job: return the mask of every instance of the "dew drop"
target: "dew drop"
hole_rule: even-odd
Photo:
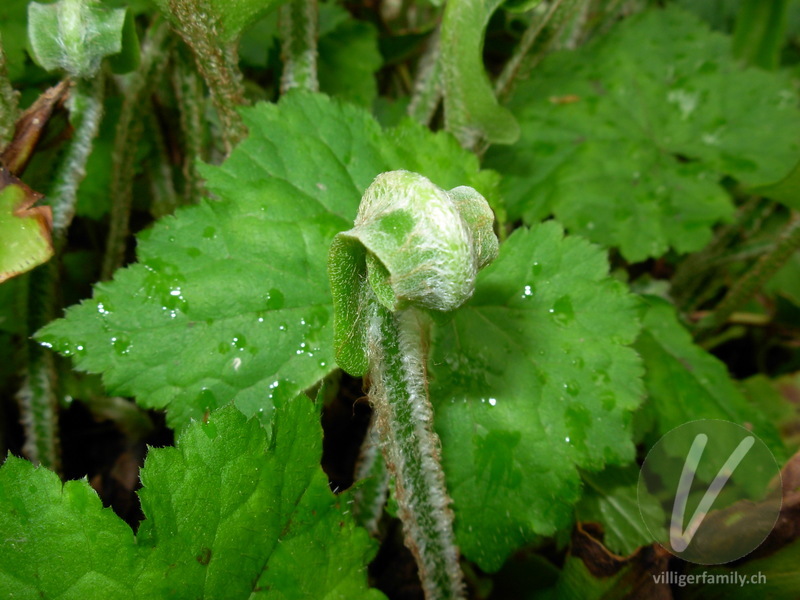
[[[522,299],[528,299],[532,297],[534,292],[533,290],[533,286],[529,284],[525,285],[523,291],[521,295]]]
[[[247,342],[245,336],[241,334],[236,334],[232,339],[231,345],[239,350],[244,350],[247,345]]]
[[[567,295],[560,297],[549,311],[553,316],[555,322],[562,326],[566,325],[574,320],[574,311],[570,297]]]
[[[601,401],[603,410],[608,411],[613,410],[616,405],[616,398],[614,393],[610,390],[606,390],[600,394]]]
[[[122,356],[129,354],[131,349],[132,345],[131,341],[125,337],[121,336],[116,336],[111,338],[111,344],[114,350],[117,355]]]
[[[278,310],[284,307],[285,300],[284,295],[280,290],[276,288],[272,288],[267,292],[266,297],[266,310]]]

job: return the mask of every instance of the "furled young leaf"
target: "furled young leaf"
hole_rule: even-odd
[[[546,58],[531,79],[520,84],[510,105],[522,125],[522,140],[512,148],[491,148],[486,165],[504,171],[509,214],[533,223],[552,212],[570,230],[610,247],[619,247],[624,257],[632,261],[659,256],[671,248],[683,253],[699,249],[710,239],[712,225],[731,216],[732,204],[719,182],[724,174],[751,186],[773,183],[789,173],[800,151],[800,114],[797,108],[797,96],[788,77],[755,69],[743,70],[731,57],[730,38],[709,31],[704,24],[676,7],[651,10],[626,20],[607,36],[576,51],[564,51]]]
[[[639,404],[642,394],[640,362],[629,347],[638,331],[635,303],[622,284],[609,278],[605,254],[579,237],[564,237],[561,227],[551,221],[530,230],[520,229],[501,246],[499,258],[479,275],[474,297],[434,334],[430,359],[431,387],[448,486],[455,503],[457,540],[465,556],[489,572],[498,569],[513,549],[533,540],[536,534],[549,534],[571,522],[573,506],[580,496],[579,469],[600,470],[605,464],[629,461],[634,455],[630,427],[632,410]]]
[[[274,397],[291,398],[333,370],[331,300],[326,267],[328,248],[335,233],[350,228],[363,192],[380,172],[402,168],[417,170],[447,189],[463,184],[485,189],[494,180],[479,173],[477,159],[460,148],[449,135],[428,133],[419,125],[406,125],[385,133],[365,110],[332,102],[328,97],[291,93],[277,105],[262,104],[244,113],[250,135],[221,167],[204,167],[209,189],[220,199],[184,209],[139,236],[139,263],[116,273],[114,282],[98,284],[93,299],[67,311],[67,317],[44,328],[38,339],[73,357],[80,369],[102,374],[111,393],[136,396],[142,406],[167,408],[170,426],[179,427],[232,399],[248,417],[261,409],[268,412]],[[417,154],[401,146],[409,139],[421,144]]]
[[[55,474],[11,456],[0,470],[0,536],[5,540],[0,559],[0,589],[16,598],[53,597],[94,599],[191,597],[204,598],[383,598],[379,592],[366,587],[365,566],[373,551],[366,532],[354,526],[337,498],[329,490],[326,477],[320,468],[321,438],[316,408],[303,398],[278,408],[271,436],[254,420],[249,421],[231,406],[212,414],[206,423],[195,422],[179,439],[176,448],[152,449],[142,472],[144,487],[140,494],[146,518],[136,535],[102,503],[85,480],[61,483]]]
[[[31,269],[49,260],[53,253],[51,236],[52,218],[50,207],[44,206],[34,207],[33,204],[42,197],[10,174],[0,166],[0,282]]]
[[[95,0],[61,0],[52,4],[41,4],[33,1],[28,5],[29,35],[30,44],[35,60],[48,71],[62,69],[72,77],[87,78],[95,75],[104,57],[119,53],[122,49],[123,28],[126,12],[124,8],[108,9]]]
[[[444,94],[445,121],[447,129],[453,133],[465,147],[470,147],[483,138],[493,143],[508,144],[516,141],[520,133],[520,128],[513,115],[504,107],[499,105],[484,67],[482,51],[484,44],[485,30],[492,15],[502,2],[498,0],[451,0],[446,6],[442,20],[440,44],[441,52],[440,56]]]
[[[689,333],[677,319],[674,308],[666,302],[654,297],[645,297],[646,309],[642,322],[643,330],[635,345],[645,364],[645,383],[649,397],[642,415],[653,421],[653,442],[672,429],[687,422],[700,419],[721,419],[730,421],[750,429],[763,440],[780,462],[784,457],[785,451],[775,426],[759,411],[749,404],[739,388],[729,375],[725,365],[693,342]]]

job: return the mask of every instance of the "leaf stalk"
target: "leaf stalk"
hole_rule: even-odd
[[[279,25],[281,36],[281,50],[283,62],[283,72],[281,78],[281,94],[285,93],[291,89],[297,88],[311,92],[317,92],[319,88],[317,65],[318,7],[317,0],[293,0],[279,8]]]
[[[774,247],[760,258],[728,291],[726,295],[709,316],[702,320],[698,326],[702,333],[709,333],[724,324],[735,311],[752,298],[775,273],[787,262],[794,252],[800,248],[800,213],[794,212],[790,221],[783,231]]]
[[[464,598],[464,585],[453,528],[453,517],[440,460],[440,441],[433,429],[433,410],[428,396],[421,316],[413,307],[393,314],[374,298],[370,303],[372,313],[369,326],[368,343],[370,351],[370,398],[375,411],[375,423],[384,445],[383,451],[390,470],[395,476],[397,502],[407,545],[416,559],[427,600]]]

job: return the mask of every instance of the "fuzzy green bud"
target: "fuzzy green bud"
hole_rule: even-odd
[[[405,171],[394,171],[379,175],[365,193],[353,228],[336,236],[329,255],[329,272],[333,290],[335,342],[338,362],[346,371],[357,375],[366,371],[367,363],[364,334],[364,304],[371,295],[392,312],[414,307],[442,311],[455,310],[472,296],[478,270],[493,260],[498,253],[498,241],[493,231],[494,216],[486,200],[470,187],[459,187],[446,192],[421,175]]]

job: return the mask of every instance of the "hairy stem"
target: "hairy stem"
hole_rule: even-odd
[[[41,465],[58,473],[61,473],[60,444],[58,422],[58,412],[57,377],[54,352],[40,346],[31,340],[26,340],[24,351],[25,370],[21,387],[16,396],[20,409],[20,414],[25,436],[23,452],[33,463]],[[55,296],[58,279],[58,268],[54,259],[33,271],[28,279],[29,285],[29,296],[27,328],[28,337],[54,317]]]
[[[144,130],[144,122],[139,111],[146,110],[144,99],[148,87],[159,70],[156,65],[163,63],[155,59],[163,55],[164,45],[168,30],[167,24],[163,22],[153,24],[143,45],[140,67],[128,76],[124,85],[124,99],[116,129],[112,159],[113,167],[110,188],[112,203],[109,230],[101,274],[101,280],[109,280],[116,269],[122,265],[128,236],[136,153],[139,139]]]
[[[11,141],[14,133],[15,125],[18,114],[18,94],[14,90],[7,75],[6,58],[3,50],[2,41],[0,37],[0,151]]]
[[[196,167],[198,159],[207,159],[204,142],[206,131],[203,116],[203,109],[205,105],[202,82],[194,69],[190,67],[181,52],[174,52],[174,67],[172,71],[172,84],[180,111],[180,121],[183,143],[183,162],[182,167],[184,183],[182,191],[183,203],[187,204],[197,202],[204,192],[203,181],[198,172]]]
[[[464,598],[464,584],[453,529],[453,515],[441,465],[439,438],[432,429],[433,411],[428,397],[420,315],[412,308],[393,314],[374,298],[370,303],[372,310],[368,334],[371,385],[370,398],[375,410],[375,422],[384,444],[384,455],[390,470],[394,473],[399,514],[404,528],[405,542],[416,558],[421,581],[427,600]]]
[[[85,167],[93,146],[93,141],[97,134],[103,114],[103,101],[105,85],[105,78],[102,71],[91,81],[78,81],[72,92],[69,104],[71,120],[75,130],[67,152],[56,174],[52,190],[48,195],[53,211],[53,241],[57,255],[66,241],[66,232],[74,216],[78,188],[85,175]]]
[[[754,197],[739,209],[735,222],[720,229],[710,244],[700,252],[692,254],[680,263],[672,279],[671,294],[678,306],[685,312],[692,312],[715,295],[725,284],[726,272],[720,268],[724,263],[729,262],[730,248],[739,247],[750,237],[758,232],[765,219],[775,210],[775,203]]]
[[[429,125],[435,113],[443,94],[443,89],[441,80],[442,72],[440,60],[440,27],[434,33],[429,40],[424,54],[420,59],[413,88],[413,95],[407,110],[409,116],[423,125]]]
[[[362,483],[354,495],[352,514],[357,524],[368,530],[370,534],[374,536],[378,534],[378,525],[388,497],[389,475],[385,461],[382,456],[380,441],[376,427],[373,422],[363,443],[356,468],[355,479]]]
[[[151,198],[150,212],[153,217],[158,219],[165,215],[172,214],[179,205],[179,197],[175,190],[172,170],[161,125],[153,112],[149,111],[146,115],[149,129],[153,138],[154,156],[148,170]]]
[[[800,213],[794,213],[791,220],[782,233],[772,250],[762,256],[729,290],[723,299],[710,315],[700,322],[699,329],[706,331],[713,330],[725,323],[732,314],[752,297],[788,260],[800,246]]]
[[[85,175],[85,167],[103,115],[104,76],[101,71],[93,81],[78,81],[70,99],[71,120],[75,129],[73,137],[56,174],[49,198],[53,212],[53,227],[52,234],[55,258],[31,273],[28,307],[28,334],[31,335],[56,316],[59,281],[58,257],[66,244],[67,231],[74,215],[78,188]],[[53,353],[30,340],[27,345],[27,364],[22,386],[17,395],[19,402],[26,439],[24,450],[32,462],[43,465],[56,471],[60,471],[58,428],[58,407],[57,380]]]
[[[283,72],[281,78],[281,93],[286,93],[289,89],[298,88],[312,92],[319,91],[317,71],[317,51],[318,11],[317,0],[293,0],[279,8],[279,19],[281,38],[281,52],[283,63]]]
[[[170,0],[170,10],[177,24],[178,32],[194,53],[197,67],[210,91],[212,100],[219,116],[222,129],[222,137],[226,153],[230,153],[234,146],[246,136],[246,128],[242,119],[237,110],[238,106],[245,104],[244,88],[236,60],[236,53],[230,44],[223,41],[219,33],[221,27],[217,21],[214,10],[207,6],[205,0]]]

